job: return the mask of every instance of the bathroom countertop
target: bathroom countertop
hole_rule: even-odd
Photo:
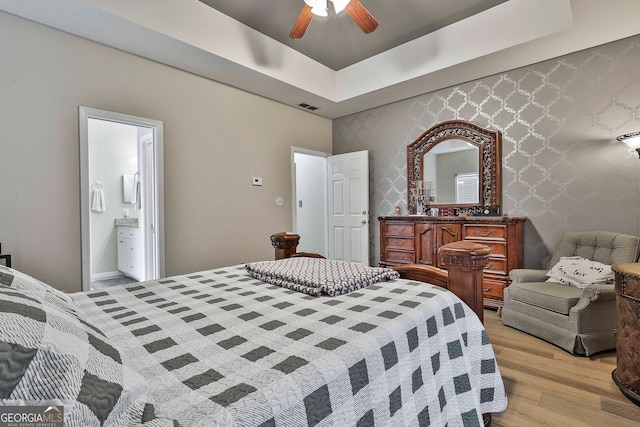
[[[139,226],[139,219],[137,218],[116,218],[115,221],[115,225],[118,226],[124,226],[138,228]]]

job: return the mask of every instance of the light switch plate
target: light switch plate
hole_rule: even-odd
[[[252,185],[255,186],[262,186],[263,184],[263,182],[261,177],[253,177],[252,180]]]

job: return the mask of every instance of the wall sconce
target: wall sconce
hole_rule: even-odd
[[[619,141],[625,143],[629,147],[637,151],[640,158],[640,131],[635,132],[618,136],[616,139]]]

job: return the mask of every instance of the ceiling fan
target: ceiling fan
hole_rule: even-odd
[[[379,25],[377,21],[363,5],[357,0],[330,0],[337,15],[344,10],[351,19],[361,28],[364,33],[372,33]],[[289,37],[293,39],[298,39],[303,36],[311,21],[314,15],[327,17],[328,13],[328,0],[304,0],[305,4],[293,27]]]

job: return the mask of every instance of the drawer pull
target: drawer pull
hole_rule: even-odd
[[[483,292],[488,292],[493,290],[493,286],[488,286],[487,288],[483,289]]]
[[[395,243],[399,246],[404,246],[406,243],[406,241],[402,240],[404,241],[397,242]]]
[[[488,263],[485,267],[485,269],[490,269],[495,265],[492,263]]]
[[[489,236],[493,234],[493,230],[490,230],[484,233],[479,230],[476,230],[476,234],[480,236],[485,237]]]

